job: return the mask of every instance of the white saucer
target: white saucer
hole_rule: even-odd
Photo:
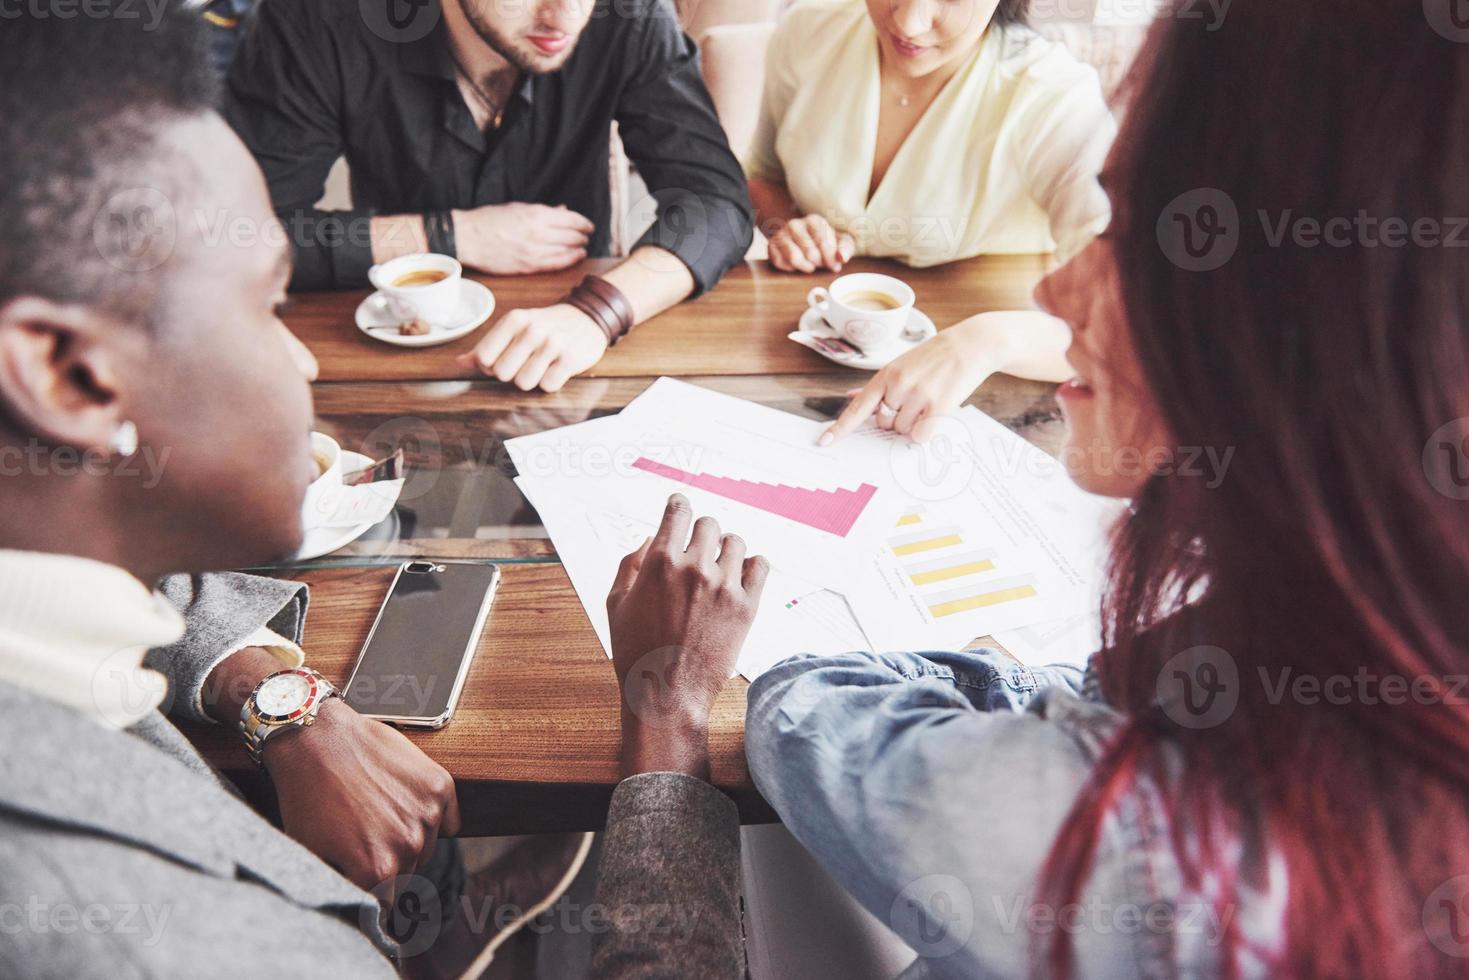
[[[293,557],[292,561],[307,561],[332,553],[355,541],[376,525],[395,523],[398,517],[394,511],[383,521],[343,527],[321,527],[306,531],[301,547]],[[344,449],[340,454],[344,473],[351,473],[371,465],[374,461],[366,455]]]
[[[467,335],[486,321],[495,309],[495,298],[490,289],[477,281],[462,278],[460,307],[452,322],[432,325],[429,333],[421,335],[401,335],[396,331],[400,321],[388,308],[386,299],[381,292],[374,292],[358,306],[355,316],[356,324],[362,332],[376,340],[400,347],[428,347],[447,343]]]
[[[904,333],[896,342],[880,350],[862,351],[856,349],[829,326],[816,309],[808,308],[801,317],[797,329],[788,335],[788,339],[795,341],[838,364],[856,369],[876,371],[903,354],[936,335],[937,329],[931,318],[916,308],[911,311],[909,321]],[[848,350],[836,350],[824,341],[832,341]]]

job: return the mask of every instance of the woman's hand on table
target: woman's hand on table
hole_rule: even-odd
[[[820,437],[820,445],[830,445],[860,427],[869,418],[875,417],[876,426],[910,436],[919,442],[926,441],[933,433],[939,419],[957,410],[990,375],[1003,369],[1009,355],[1004,333],[995,331],[984,313],[948,328],[881,368],[865,386],[852,392],[853,398],[831,427]]]
[[[823,269],[838,273],[856,252],[855,242],[851,235],[836,230],[827,219],[817,213],[787,220],[769,240],[768,251],[770,261],[779,271],[812,273]]]
[[[484,373],[528,391],[538,387],[547,392],[557,391],[571,378],[589,369],[599,361],[609,346],[605,333],[586,313],[568,304],[561,303],[545,308],[512,310],[500,319],[480,341],[474,350],[457,358],[460,365],[476,367]]]
[[[676,771],[707,779],[709,772],[707,737],[709,715],[717,695],[735,670],[736,660],[752,624],[770,566],[762,556],[747,557],[745,543],[735,535],[722,533],[715,520],[705,517],[693,522],[690,502],[677,493],[670,498],[657,534],[623,560],[607,601],[614,664],[622,696],[623,776],[652,771]]]

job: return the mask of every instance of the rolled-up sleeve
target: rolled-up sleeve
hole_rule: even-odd
[[[301,643],[308,601],[306,585],[239,573],[213,573],[198,575],[174,575],[163,580],[159,589],[184,614],[185,634],[177,643],[149,651],[145,663],[167,677],[173,693],[171,715],[211,724],[203,703],[204,687],[211,672],[225,658],[257,639],[274,633],[296,646]]]
[[[628,154],[659,206],[656,220],[635,246],[653,245],[674,253],[689,269],[694,279],[696,296],[713,287],[745,255],[753,236],[752,210],[743,171],[730,148],[701,75],[697,50],[680,28],[667,2],[658,2],[640,24],[641,37],[636,68],[623,89],[616,116]]]
[[[224,114],[263,170],[275,210],[292,243],[295,262],[292,289],[325,289],[363,286],[372,261],[370,210],[329,211],[316,208],[331,168],[343,153],[344,143],[339,107],[344,96],[338,61],[331,51],[332,34],[309,2],[298,0],[267,0],[260,5],[228,77]]]
[[[745,745],[754,782],[794,835],[857,900],[925,957],[958,957],[942,971],[944,975],[1022,975],[1028,971],[1023,909],[1042,863],[1090,768],[1090,756],[1070,729],[1046,718],[1042,705],[1052,697],[1075,705],[1082,672],[1069,666],[1032,671],[993,651],[802,657],[785,660],[750,686]]]

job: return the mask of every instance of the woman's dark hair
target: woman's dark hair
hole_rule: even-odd
[[[1027,22],[1029,6],[1032,0],[1001,0],[994,15],[994,21],[1002,25],[1023,24]]]
[[[1221,24],[1166,14],[1154,28],[1128,86],[1130,106],[1104,177],[1115,206],[1106,246],[1115,258],[1130,337],[1151,399],[1178,445],[1235,452],[1225,480],[1212,490],[1184,475],[1154,476],[1118,533],[1103,612],[1105,650],[1094,662],[1108,700],[1128,717],[1069,814],[1042,875],[1041,901],[1058,908],[1080,896],[1105,824],[1139,783],[1159,785],[1185,887],[1227,913],[1220,974],[1233,977],[1254,957],[1272,977],[1463,977],[1469,945],[1469,785],[1469,471],[1469,43],[1455,43],[1417,0],[1347,0],[1334,4],[1234,0]],[[1217,690],[1224,665],[1237,669],[1233,709],[1192,727],[1160,700],[1177,655],[1206,647]],[[1241,897],[1272,882],[1243,878],[1244,855],[1257,870],[1270,865],[1281,906],[1263,949],[1239,926]],[[1066,938],[1037,943],[1037,973],[1064,977],[1075,964]],[[1193,236],[1191,253],[1179,253],[1176,229]]]

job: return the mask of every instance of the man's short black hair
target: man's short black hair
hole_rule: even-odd
[[[207,67],[205,26],[197,13],[133,0],[90,0],[73,6],[42,2],[21,5],[13,17],[0,22],[0,225],[7,239],[0,251],[0,303],[23,293],[106,307],[132,319],[148,320],[158,293],[158,276],[177,236],[178,224],[173,205],[183,176],[158,139],[169,124],[204,113],[216,105],[218,83]]]

